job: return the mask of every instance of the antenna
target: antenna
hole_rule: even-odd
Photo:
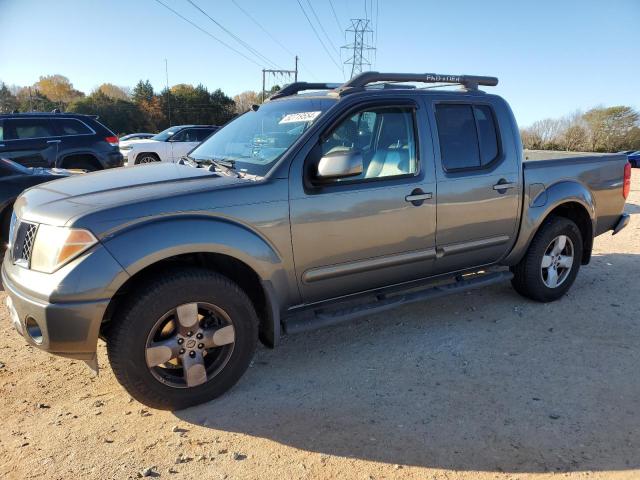
[[[369,29],[370,20],[359,18],[357,19],[351,19],[351,27],[345,31],[345,37],[352,37],[354,42],[340,47],[346,51],[349,57],[343,64],[351,65],[350,79],[363,72],[363,66],[371,67],[370,52],[377,50],[367,43],[367,37],[373,34],[373,30]]]

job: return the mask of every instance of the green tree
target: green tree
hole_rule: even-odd
[[[140,80],[136,85],[133,90],[132,94],[132,98],[135,103],[140,103],[144,101],[151,102],[154,97],[154,91],[152,86],[149,80],[144,81]]]
[[[0,82],[0,113],[9,113],[18,108],[18,100],[11,92],[4,82]]]
[[[115,132],[119,134],[128,133],[138,131],[145,125],[145,118],[137,105],[132,102],[125,100],[111,98],[98,90],[87,97],[79,99],[70,104],[69,110],[78,113],[98,115],[102,123]]]
[[[18,102],[18,108],[20,112],[39,111],[49,112],[60,106],[49,99],[49,98],[33,87],[21,87],[16,93],[16,98]]]

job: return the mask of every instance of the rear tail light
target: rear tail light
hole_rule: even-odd
[[[118,146],[119,144],[119,140],[117,136],[110,136],[105,138],[105,142],[106,140],[110,145],[114,146]]]
[[[628,161],[624,167],[624,171],[623,188],[622,193],[624,198],[627,199],[628,196],[630,192],[631,182],[631,165]]]

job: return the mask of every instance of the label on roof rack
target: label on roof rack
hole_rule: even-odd
[[[321,113],[321,111],[315,111],[311,112],[301,112],[289,114],[286,115],[277,123],[282,124],[291,123],[306,122],[310,122],[316,119]]]

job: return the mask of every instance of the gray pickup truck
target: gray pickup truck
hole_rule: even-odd
[[[623,155],[590,155],[525,162],[515,118],[504,99],[479,91],[478,85],[496,86],[496,77],[367,72],[341,85],[294,83],[225,126],[177,164],[155,164],[89,174],[32,187],[16,200],[9,245],[2,267],[2,279],[12,320],[29,343],[57,355],[84,360],[97,371],[96,347],[99,337],[106,341],[109,360],[119,382],[139,401],[155,408],[178,409],[213,399],[232,387],[246,371],[259,340],[274,347],[283,334],[303,331],[414,302],[509,280],[520,294],[543,303],[560,298],[573,284],[580,266],[589,263],[594,237],[612,230],[614,235],[629,222],[623,211],[631,170]],[[461,90],[421,88],[415,84],[462,85]]]

